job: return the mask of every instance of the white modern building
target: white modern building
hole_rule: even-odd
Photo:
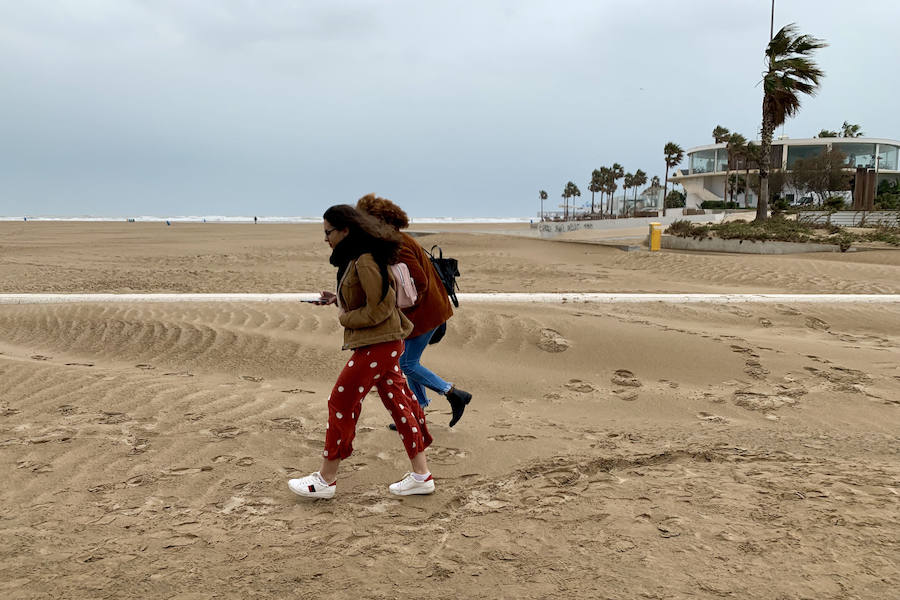
[[[855,172],[858,166],[874,170],[876,174],[876,186],[885,179],[900,180],[900,166],[897,159],[900,154],[900,142],[888,139],[863,137],[851,138],[815,138],[793,139],[782,137],[773,141],[770,155],[771,167],[789,173],[797,160],[814,156],[830,148],[836,148],[846,156],[846,167],[849,172]],[[697,208],[703,201],[724,201],[726,191],[726,167],[728,163],[726,143],[693,147],[687,150],[685,163],[668,180],[684,187],[686,195],[686,208]],[[744,193],[735,195],[734,199],[742,206],[755,207],[757,200],[756,195],[751,189]],[[731,172],[737,175],[747,175],[747,166],[742,158],[732,159]],[[789,196],[798,192],[788,186],[782,191]],[[758,174],[758,168],[751,162],[749,175]]]

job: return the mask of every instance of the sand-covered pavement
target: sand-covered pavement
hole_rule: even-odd
[[[0,305],[0,465],[8,480],[0,491],[0,597],[17,598],[437,598],[889,598],[900,584],[900,304],[472,304],[459,307],[444,341],[427,351],[423,361],[476,396],[461,422],[450,430],[448,405],[438,396],[427,412],[435,443],[428,452],[438,491],[431,497],[393,498],[386,489],[409,465],[375,393],[365,403],[354,455],[343,464],[334,501],[307,501],[288,492],[286,479],[317,469],[325,429],[325,400],[344,359],[334,309],[295,303],[227,303]],[[0,222],[0,293],[79,292],[305,292],[333,288],[334,275],[319,225],[254,225]],[[595,244],[498,235],[487,227],[445,226],[420,241],[440,244],[460,261],[463,292],[561,292],[900,293],[900,250],[777,256],[626,252]]]

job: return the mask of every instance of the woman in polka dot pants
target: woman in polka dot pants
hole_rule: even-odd
[[[337,205],[326,210],[323,223],[326,242],[332,247],[331,263],[338,267],[336,293],[323,292],[318,304],[335,304],[339,310],[339,319],[344,328],[344,349],[353,349],[353,354],[343,368],[328,399],[328,418],[321,471],[288,482],[289,488],[298,495],[315,498],[332,498],[335,494],[338,469],[342,460],[350,456],[363,400],[373,386],[392,417],[411,463],[411,471],[401,480],[389,486],[389,491],[396,495],[430,494],[436,489],[427,465],[425,450],[432,442],[423,411],[409,387],[398,361],[403,351],[403,340],[412,330],[412,324],[396,306],[395,284],[387,266],[396,262],[401,240],[395,230],[347,205]]]

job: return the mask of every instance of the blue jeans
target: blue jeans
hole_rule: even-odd
[[[404,350],[399,360],[399,364],[408,381],[410,388],[415,395],[421,407],[427,406],[430,402],[426,395],[426,388],[430,389],[443,395],[451,389],[452,384],[445,381],[420,363],[421,356],[428,344],[435,330],[433,329],[427,332],[404,341]]]

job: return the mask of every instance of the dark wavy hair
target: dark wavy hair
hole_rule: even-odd
[[[340,281],[350,261],[366,253],[371,254],[379,268],[382,279],[382,291],[381,300],[385,298],[389,285],[388,266],[397,262],[402,239],[396,230],[372,216],[359,211],[351,205],[334,205],[325,211],[322,218],[338,230],[349,229],[348,235],[334,247],[329,261],[338,268],[337,280]]]
[[[393,202],[385,198],[378,197],[373,192],[361,198],[357,201],[356,208],[361,211],[374,217],[399,230],[409,227],[409,219],[407,213]]]

